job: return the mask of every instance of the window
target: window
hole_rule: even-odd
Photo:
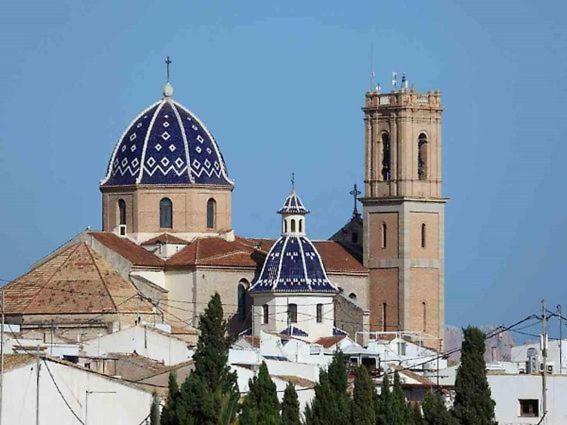
[[[118,201],[119,225],[126,225],[126,203],[123,199],[119,199]]]
[[[406,343],[401,341],[397,342],[397,347],[398,355],[405,356],[406,354]]]
[[[262,307],[262,324],[268,324],[269,322],[269,308],[268,304],[264,304]]]
[[[297,304],[295,304],[291,303],[293,304],[288,304],[288,323],[297,323]]]
[[[426,247],[426,225],[427,224],[423,223],[421,225],[421,247],[424,248]]]
[[[387,305],[388,304],[384,303],[382,305],[382,323],[383,331],[386,331],[387,327]]]
[[[216,216],[216,201],[212,198],[208,200],[207,205],[207,228],[209,229],[213,229],[215,228]]]
[[[539,400],[535,399],[519,399],[520,411],[520,417],[539,417]]]
[[[426,303],[424,300],[422,303],[423,327],[423,332],[426,332],[427,326],[427,316]]]
[[[418,140],[418,176],[419,180],[426,180],[428,171],[427,168],[427,137],[424,133],[420,133]]]
[[[238,285],[237,292],[238,301],[237,308],[237,316],[240,321],[244,321],[246,317],[246,287],[248,282],[243,278]]]
[[[387,225],[384,223],[382,223],[381,228],[381,246],[383,249],[387,247]]]
[[[287,220],[284,220],[284,233],[287,233],[288,231],[288,229]]]
[[[322,323],[323,321],[323,304],[317,304],[316,307],[316,317],[317,323]]]
[[[390,141],[388,133],[383,133],[382,136],[382,172],[381,170],[383,180],[388,181],[390,180],[390,152],[391,152],[390,145]]]
[[[296,223],[295,219],[292,219],[291,222],[291,232],[295,232],[296,230]]]
[[[172,217],[172,201],[168,198],[163,198],[160,202],[160,228],[173,228]]]
[[[348,295],[349,299],[350,299],[354,301],[358,300],[357,299],[357,295],[353,292],[352,292]]]
[[[300,234],[303,230],[303,221],[301,218],[300,220],[298,220],[299,230]]]
[[[358,234],[357,232],[353,232],[351,235],[351,241],[353,244],[357,244],[358,242]]]

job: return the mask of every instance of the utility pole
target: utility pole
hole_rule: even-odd
[[[39,343],[37,347],[36,368],[36,425],[39,425],[39,405],[40,391],[39,387],[40,381],[40,366],[41,368],[40,359],[40,346]]]
[[[543,420],[547,414],[547,384],[546,380],[547,376],[547,338],[548,340],[547,331],[547,314],[546,310],[545,299],[541,300],[542,316],[542,337],[541,346],[543,363],[542,378],[542,394]]]
[[[562,344],[563,346],[562,339],[562,314],[561,309],[562,311],[561,304],[557,305],[558,316],[559,326],[559,374],[562,374]]]

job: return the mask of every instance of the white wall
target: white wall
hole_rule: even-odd
[[[146,326],[135,326],[111,334],[107,334],[97,338],[84,342],[84,351],[87,356],[98,357],[110,353],[119,353],[132,354],[135,350],[137,354],[162,362],[167,365],[173,365],[188,360],[191,356],[191,352],[187,347],[186,343],[168,335],[160,333]]]
[[[46,361],[64,397],[81,420],[89,425],[130,425],[139,424],[149,414],[152,397],[151,393],[87,371],[53,362]],[[4,373],[3,423],[13,425],[36,425],[36,384],[37,370],[34,362]],[[65,404],[51,379],[46,366],[42,363],[40,367],[39,392],[39,425],[75,425],[79,423]],[[86,391],[111,391],[113,394],[88,394],[88,418],[86,418]]]
[[[537,424],[541,418],[543,411],[541,404],[542,396],[542,376],[521,374],[511,375],[500,374],[494,375],[488,374],[487,376],[493,399],[496,403],[495,411],[497,420],[500,425],[519,424]],[[545,425],[567,424],[567,404],[564,399],[567,392],[567,375],[551,375],[547,377],[548,387],[547,396],[548,414],[545,421]],[[539,418],[520,417],[519,399],[539,399],[540,411]]]
[[[288,327],[287,316],[288,304],[297,304],[297,323],[291,324],[304,331],[309,335],[306,339],[313,341],[324,336],[332,336],[334,317],[334,304],[333,302],[334,294],[325,295],[323,294],[292,294],[288,295],[284,294],[260,294],[254,295],[253,318],[253,335],[260,335],[260,331],[279,333]],[[317,323],[316,316],[316,304],[323,304],[323,319],[321,323]],[[267,303],[269,307],[269,320],[267,324],[262,323],[263,317],[263,313],[262,306]]]

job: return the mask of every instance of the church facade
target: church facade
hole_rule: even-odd
[[[409,330],[443,338],[443,200],[440,189],[440,95],[401,91],[386,95],[368,92],[364,109],[366,128],[366,171],[363,215],[358,213],[356,199],[352,219],[329,240],[311,241],[306,234],[306,209],[294,189],[279,212],[283,217],[280,239],[238,237],[231,224],[231,198],[234,187],[219,145],[209,130],[195,114],[173,99],[173,87],[167,82],[161,99],[139,113],[119,138],[99,187],[102,194],[102,231],[84,231],[34,265],[29,272],[5,286],[7,319],[34,333],[49,327],[53,339],[63,327],[66,335],[94,335],[102,329],[114,329],[143,321],[163,322],[180,332],[194,332],[199,317],[214,291],[220,293],[230,330],[234,334],[268,331],[311,339],[339,332],[352,334],[374,330]]]

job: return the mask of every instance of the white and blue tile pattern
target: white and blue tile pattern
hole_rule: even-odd
[[[216,141],[199,119],[183,106],[168,97],[151,106],[137,117],[123,134],[111,158],[106,177],[101,184],[105,186],[114,186],[144,184],[198,184],[232,186],[233,183],[228,176],[225,163]]]

